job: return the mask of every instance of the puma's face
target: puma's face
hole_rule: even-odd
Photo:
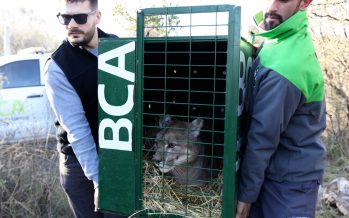
[[[171,121],[169,117],[166,117],[164,121],[161,121],[160,126],[162,129],[157,133],[154,146],[155,150],[155,154],[153,156],[153,161],[162,173],[168,173],[178,166],[189,165],[195,161],[200,153],[200,147],[198,137],[201,128],[203,124],[203,119],[197,119],[190,123],[185,122],[181,121]]]

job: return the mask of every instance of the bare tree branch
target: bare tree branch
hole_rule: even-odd
[[[317,17],[323,18],[327,18],[337,21],[349,21],[349,18],[343,18],[343,19],[335,17],[329,14],[324,14],[326,15],[320,14],[319,14],[316,12],[312,12],[313,15]]]

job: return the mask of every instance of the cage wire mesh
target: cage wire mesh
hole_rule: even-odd
[[[142,101],[142,174],[142,207],[148,210],[148,215],[169,214],[190,217],[222,217],[222,183],[224,138],[225,130],[227,85],[232,84],[227,79],[227,66],[229,11],[225,11],[220,7],[190,7],[174,10],[170,8],[146,9],[142,11],[141,32],[136,35],[142,37],[143,54],[142,75],[142,90],[140,94]]]

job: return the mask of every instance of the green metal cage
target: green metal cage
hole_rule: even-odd
[[[137,20],[137,39],[118,39],[99,41],[99,100],[100,106],[99,110],[100,178],[100,205],[102,210],[131,215],[135,217],[151,216],[188,217],[235,217],[236,186],[239,149],[243,141],[243,131],[244,119],[242,115],[247,75],[251,67],[254,48],[240,36],[240,7],[229,5],[214,5],[208,6],[153,8],[139,10]],[[154,158],[160,152],[162,160],[172,154],[177,158],[187,158],[183,165],[167,165],[171,168],[184,170],[183,178],[179,179],[175,176],[160,170],[159,164],[154,163]],[[205,152],[201,153],[189,154],[188,149],[177,153],[169,147],[172,134],[182,136],[172,146],[183,144],[196,148],[205,146]],[[203,121],[197,141],[192,139],[193,125],[199,119]],[[202,166],[192,166],[189,158],[203,158],[206,164]],[[175,125],[161,126],[162,120],[169,115],[172,119],[171,123],[181,123],[184,125]],[[204,178],[193,179],[189,172],[204,172],[208,175]],[[154,150],[158,142],[163,150]],[[123,113],[114,112],[118,109],[125,109]]]

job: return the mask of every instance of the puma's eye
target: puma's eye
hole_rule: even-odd
[[[169,143],[168,146],[168,148],[173,148],[177,145],[173,143]]]

